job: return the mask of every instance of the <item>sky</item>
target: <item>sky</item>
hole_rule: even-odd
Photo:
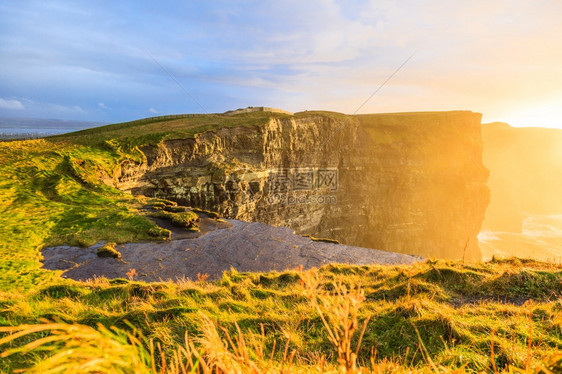
[[[562,1],[518,0],[384,0],[174,1],[20,1],[0,0],[0,116],[116,122],[161,115],[185,113],[215,113],[248,106],[271,106],[293,111],[322,109],[350,113],[370,113],[447,110],[470,110],[483,113],[483,122],[502,121],[515,126],[562,127]]]

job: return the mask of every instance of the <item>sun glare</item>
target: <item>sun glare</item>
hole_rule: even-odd
[[[515,127],[545,127],[562,129],[562,94],[555,98],[540,102],[537,102],[530,105],[522,105],[518,108],[514,108],[500,120],[509,124]]]

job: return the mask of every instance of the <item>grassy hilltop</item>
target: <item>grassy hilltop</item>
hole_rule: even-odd
[[[125,194],[103,183],[125,159],[143,159],[138,147],[168,139],[191,137],[226,126],[251,126],[265,124],[271,116],[287,116],[260,112],[237,116],[193,115],[149,119],[91,129],[46,139],[0,143],[0,373],[38,365],[35,372],[67,372],[81,364],[76,372],[157,373],[164,372],[360,372],[385,372],[498,371],[524,369],[529,371],[560,372],[562,365],[562,266],[515,259],[476,264],[436,261],[409,266],[353,266],[331,265],[317,270],[259,274],[226,272],[221,280],[210,282],[201,274],[198,280],[148,284],[136,281],[132,271],[128,279],[96,279],[82,283],[60,278],[59,273],[41,269],[40,248],[46,245],[91,245],[101,240],[118,243],[140,240],[166,240],[166,235],[147,216],[144,206],[155,201]]]

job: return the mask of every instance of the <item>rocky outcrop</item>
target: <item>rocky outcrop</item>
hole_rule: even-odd
[[[271,119],[263,126],[227,128],[202,134],[193,139],[167,140],[157,146],[148,146],[141,149],[146,158],[144,163],[124,162],[114,181],[118,187],[131,193],[170,199],[189,205],[220,212],[227,217],[289,227],[300,233],[336,239],[348,245],[374,248],[429,257],[481,259],[476,237],[480,229],[488,201],[487,172],[482,163],[482,144],[480,132],[480,114],[466,112],[414,113],[351,116],[334,113],[302,112],[295,115]]]
[[[393,265],[411,264],[424,260],[418,257],[371,249],[355,247],[317,241],[294,234],[291,229],[284,227],[274,227],[260,223],[251,223],[233,220],[228,222],[231,227],[213,230],[198,238],[172,240],[167,242],[129,243],[117,247],[122,256],[120,260],[109,258],[100,258],[96,254],[102,243],[86,248],[63,246],[42,248],[44,268],[52,270],[64,270],[63,277],[82,281],[103,276],[109,278],[124,278],[131,269],[135,269],[139,280],[152,282],[161,280],[196,279],[198,274],[208,274],[211,279],[219,279],[224,272],[233,268],[241,272],[258,272],[281,271],[302,267],[304,270],[332,263],[339,263],[359,265],[372,265],[376,264]]]

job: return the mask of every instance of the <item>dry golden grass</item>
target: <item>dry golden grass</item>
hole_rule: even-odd
[[[340,282],[335,282],[331,283],[332,291],[326,291],[322,286],[321,279],[316,271],[308,271],[301,274],[301,281],[304,287],[304,293],[314,307],[321,319],[329,340],[333,346],[337,354],[337,361],[341,369],[350,374],[360,373],[361,371],[357,366],[357,356],[365,330],[371,317],[364,319],[355,350],[352,347],[352,340],[359,327],[358,314],[360,306],[365,299],[364,293],[359,285],[355,286],[349,288]]]
[[[174,374],[197,373],[202,374],[225,373],[339,373],[343,374],[380,373],[460,373],[475,372],[464,365],[448,366],[435,362],[417,327],[413,325],[417,335],[419,351],[424,361],[415,365],[408,363],[408,351],[399,359],[377,358],[377,350],[371,347],[370,357],[357,360],[363,337],[371,318],[376,319],[378,315],[367,315],[360,313],[366,302],[365,292],[358,282],[349,287],[340,279],[326,278],[324,273],[314,269],[304,272],[300,270],[294,272],[300,279],[296,291],[305,297],[308,310],[319,318],[326,338],[332,347],[331,351],[311,353],[305,357],[294,345],[296,337],[295,329],[288,326],[281,328],[282,335],[274,340],[272,345],[267,343],[269,337],[262,323],[260,331],[245,330],[235,321],[228,327],[220,325],[205,313],[198,312],[198,334],[189,335],[186,331],[182,343],[170,337],[169,320],[151,324],[151,329],[159,338],[147,338],[131,323],[127,331],[116,327],[107,328],[100,324],[95,327],[78,324],[54,323],[30,324],[0,328],[0,333],[6,334],[0,339],[0,346],[5,349],[0,355],[2,359],[18,355],[25,358],[30,373],[131,373]],[[490,350],[491,362],[490,371],[510,373],[559,373],[562,368],[562,352],[555,350],[540,363],[532,362],[537,339],[542,339],[533,332],[538,307],[530,301],[523,306],[522,324],[526,324],[527,345],[519,368],[511,364],[498,367],[496,357],[503,349],[493,330]],[[201,283],[186,280],[177,285],[179,290],[201,287],[201,291],[219,290],[219,286],[207,282]],[[154,301],[139,299],[135,308],[154,313]],[[98,279],[88,283],[91,285],[105,285],[106,281]],[[62,299],[68,308],[74,307],[70,299]],[[408,296],[409,302],[414,305],[414,296]],[[561,318],[559,314],[554,317],[555,322]],[[154,287],[154,293],[162,288]]]

